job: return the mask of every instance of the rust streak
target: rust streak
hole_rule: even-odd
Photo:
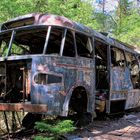
[[[43,113],[44,111],[44,113],[48,111],[47,105],[43,105],[39,104],[40,105],[36,104],[31,104],[27,103],[29,104],[25,103],[0,103],[0,111],[21,111],[30,112],[39,113]]]

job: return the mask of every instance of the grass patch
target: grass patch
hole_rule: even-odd
[[[35,129],[39,130],[41,132],[45,132],[47,135],[47,137],[39,136],[37,136],[33,139],[38,140],[55,140],[59,139],[61,135],[74,131],[76,129],[73,124],[73,121],[69,120],[61,120],[63,121],[58,121],[52,124],[48,124],[47,122],[36,122],[35,127]]]

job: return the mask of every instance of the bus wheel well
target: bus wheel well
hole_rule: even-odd
[[[85,88],[81,86],[78,87],[73,90],[71,98],[69,104],[69,116],[72,116],[74,121],[75,121],[75,123],[78,127],[85,126],[91,123],[92,121],[92,114],[88,112],[87,113],[87,109],[88,97],[87,92]]]
[[[73,90],[71,98],[69,104],[69,109],[77,113],[77,114],[81,113],[80,114],[87,111],[87,93],[85,88],[81,86],[77,87]]]

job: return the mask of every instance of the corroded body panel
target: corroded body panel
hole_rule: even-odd
[[[67,115],[69,102],[73,91],[76,87],[81,86],[85,88],[88,94],[88,106],[87,110],[90,112],[93,112],[94,102],[93,87],[91,86],[93,83],[94,78],[93,75],[94,71],[93,60],[91,59],[85,59],[83,58],[79,59],[66,57],[54,56],[56,55],[49,56],[45,55],[43,56],[39,56],[35,55],[37,56],[28,56],[27,59],[31,60],[27,64],[26,69],[30,69],[27,74],[28,74],[28,78],[26,84],[26,93],[31,95],[30,96],[31,104],[35,105],[46,105],[47,108],[46,113],[50,115]],[[36,75],[40,73],[56,75],[62,77],[62,79],[61,83],[43,84],[38,84],[35,80]],[[0,104],[0,110],[13,110],[14,106],[14,105],[9,106],[11,105],[2,104],[1,106]],[[9,65],[12,60],[21,61],[22,56],[18,57],[12,56],[7,59],[9,61]],[[16,104],[18,105],[16,110],[20,110],[19,108],[24,106],[24,102],[22,105]],[[33,108],[29,107],[27,110],[30,112],[35,112],[37,111],[33,111]],[[38,112],[44,112],[44,109],[39,108],[42,109]],[[27,107],[26,103],[25,105],[25,109]],[[26,56],[24,60],[25,62],[26,58]],[[25,69],[20,69],[21,71]]]
[[[128,68],[124,68],[126,69],[119,67],[115,67],[111,69],[111,85],[110,89],[111,87],[110,94],[110,101],[121,101],[121,100],[125,101],[125,108],[126,110],[129,109],[135,108],[140,106],[140,90],[138,89],[133,89],[133,87],[130,76],[130,72]]]
[[[92,91],[91,84],[94,77],[92,76],[93,70],[93,65],[92,60],[81,60],[81,61],[74,58],[72,59],[65,57],[66,58],[62,58],[55,56],[46,56],[42,57],[34,57],[32,60],[32,67],[31,74],[32,72],[31,89],[31,102],[34,104],[47,104],[48,106],[48,114],[60,114],[65,111],[69,108],[65,108],[66,104],[65,102],[69,103],[70,98],[73,91],[76,87],[81,86],[85,87],[88,92],[90,97],[93,92]],[[34,80],[34,78],[37,73],[43,73],[56,74],[62,76],[62,82],[59,84],[55,84],[46,85],[36,84]],[[94,101],[90,101],[90,103],[88,104],[90,104]]]
[[[126,66],[125,68],[119,67],[113,67],[111,70],[111,85],[110,89],[113,90],[117,91],[122,90],[129,90],[133,89],[133,87],[130,76],[130,71]]]
[[[127,98],[126,97],[126,102],[125,109],[130,109],[135,108],[140,106],[140,90],[139,89],[136,89],[128,91]]]
[[[15,103],[17,104],[11,103],[0,103],[0,111],[19,111],[17,112],[21,111],[37,113],[46,113],[48,110],[47,105],[40,105],[36,104],[24,103]]]

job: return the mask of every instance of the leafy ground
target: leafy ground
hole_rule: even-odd
[[[133,112],[133,113],[126,115],[125,115],[121,118],[114,118],[110,119],[108,118],[105,120],[96,120],[91,124],[87,127],[84,128],[75,134],[82,138],[90,138],[96,140],[139,140],[140,138],[140,112]]]
[[[140,112],[132,112],[128,114],[127,114],[120,118],[107,118],[104,120],[100,120],[96,119],[93,123],[85,127],[76,129],[75,131],[69,134],[65,134],[59,139],[76,140],[85,140],[90,138],[90,140],[130,140],[139,140],[140,138]],[[41,136],[45,137],[49,134],[46,132],[43,133],[38,131],[38,132],[34,130],[29,130],[27,131],[23,131],[19,134],[17,135],[13,135],[15,136],[14,138],[10,138],[10,140],[28,140],[33,139],[38,136],[38,138]],[[8,139],[8,136],[3,136],[5,137],[1,137],[1,139],[6,140]],[[38,140],[43,140],[43,139],[37,139]],[[44,139],[44,140],[46,140],[48,139]]]

